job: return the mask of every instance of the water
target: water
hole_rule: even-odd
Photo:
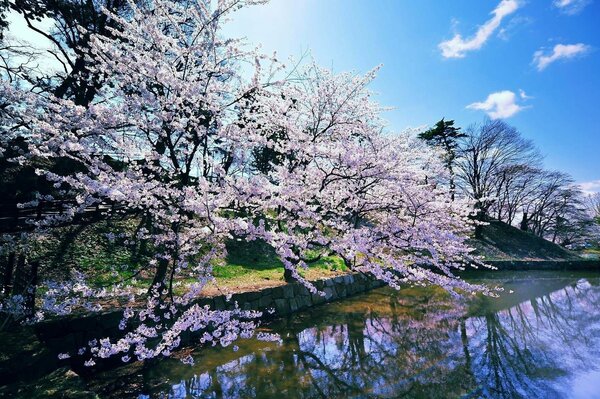
[[[238,348],[205,348],[192,352],[196,362],[192,367],[171,359],[163,360],[152,366],[131,365],[97,376],[90,384],[102,397],[163,398],[230,398],[245,397],[268,398],[571,398],[580,399],[600,398],[600,274],[549,272],[499,272],[491,279],[472,274],[468,280],[502,285],[506,290],[500,297],[466,301],[452,298],[437,288],[407,288],[399,292],[383,288],[340,302],[322,306],[267,325],[264,330],[279,333],[283,343],[243,340],[237,342]]]

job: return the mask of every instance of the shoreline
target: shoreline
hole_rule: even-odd
[[[33,352],[24,352],[0,361],[0,387],[22,380],[24,382],[41,378],[65,367],[77,369],[77,359],[58,360],[58,353],[73,352],[93,338],[106,337],[114,337],[124,334],[118,327],[124,310],[120,309],[89,315],[63,317],[42,322],[22,330],[22,333],[33,334],[38,338]],[[301,283],[290,283],[231,294],[229,302],[224,294],[199,299],[198,303],[222,310],[234,308],[236,302],[243,310],[263,310],[262,320],[281,318],[323,304],[340,300],[384,286],[385,283],[358,272],[313,281],[318,290],[324,292],[325,296],[310,293]],[[570,271],[600,271],[600,261],[594,260],[568,261],[546,260],[500,260],[485,262],[498,268],[496,270],[482,269],[464,271],[456,274],[473,272],[484,274],[492,274],[497,271]],[[107,361],[100,369],[111,369],[119,366],[120,362]],[[189,333],[181,347],[192,345],[193,335]],[[36,373],[26,372],[34,368]],[[274,309],[267,313],[266,309]]]

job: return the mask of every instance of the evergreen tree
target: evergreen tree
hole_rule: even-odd
[[[418,137],[426,142],[431,146],[441,148],[444,152],[443,159],[445,167],[448,169],[450,176],[450,180],[449,182],[452,202],[454,200],[455,193],[454,164],[457,156],[456,151],[459,139],[465,137],[466,135],[460,131],[461,129],[454,126],[454,120],[445,121],[443,117],[434,127],[418,135]]]

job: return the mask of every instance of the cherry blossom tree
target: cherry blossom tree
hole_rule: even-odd
[[[248,241],[260,239],[272,245],[284,264],[287,278],[299,281],[316,293],[316,288],[298,273],[323,255],[338,255],[351,270],[367,273],[398,289],[403,284],[439,284],[451,291],[487,291],[484,287],[466,284],[452,273],[476,262],[466,241],[472,207],[468,201],[448,199],[447,176],[439,153],[420,142],[412,134],[386,135],[380,106],[374,102],[368,87],[378,68],[361,77],[350,73],[335,74],[314,64],[290,67],[246,47],[240,40],[222,37],[221,28],[235,9],[261,1],[225,0],[209,1],[154,0],[140,4],[129,2],[130,13],[124,16],[106,11],[109,35],[90,34],[91,75],[103,77],[92,102],[85,106],[49,93],[34,93],[5,80],[1,88],[0,122],[6,133],[2,146],[21,136],[28,147],[10,160],[24,165],[35,159],[69,159],[79,166],[76,172],[62,173],[40,166],[36,172],[51,182],[59,195],[72,198],[57,211],[34,222],[36,234],[80,220],[91,209],[107,217],[117,216],[140,222],[133,235],[116,232],[109,237],[128,247],[143,241],[156,252],[144,268],[154,273],[144,306],[127,306],[121,326],[125,335],[114,342],[107,338],[92,343],[79,354],[92,354],[86,365],[94,365],[94,359],[118,355],[125,361],[168,355],[180,344],[182,332],[204,331],[200,342],[227,345],[238,337],[252,336],[259,313],[236,309],[227,311],[198,306],[196,300],[206,283],[212,280],[211,261],[225,254],[225,240],[233,236]],[[48,281],[38,319],[47,311],[62,314],[101,296],[132,295],[133,289],[125,283],[100,290],[85,283],[85,275],[77,274],[77,283]],[[183,273],[197,278],[184,294],[175,294],[174,285]],[[47,194],[21,206],[26,208],[54,198]]]

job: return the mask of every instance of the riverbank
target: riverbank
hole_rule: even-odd
[[[118,337],[124,333],[117,327],[123,315],[123,310],[119,309],[90,315],[62,317],[42,322],[32,326],[25,327],[14,333],[3,333],[0,337],[4,343],[10,342],[11,353],[4,353],[0,360],[0,387],[20,380],[24,382],[50,378],[50,374],[62,368],[81,369],[82,360],[75,356],[62,360],[57,357],[61,353],[77,353],[78,348],[85,347],[90,340],[106,337]],[[281,317],[319,305],[349,297],[383,285],[383,283],[360,273],[347,273],[335,277],[313,280],[314,285],[326,295],[311,294],[307,288],[298,283],[285,284],[256,288],[252,290],[234,293],[230,296],[222,294],[199,299],[198,303],[216,309],[230,309],[236,306],[246,310],[263,310],[263,319]],[[98,366],[109,368],[119,364],[107,360]],[[191,343],[194,337],[186,336],[187,342],[182,342],[183,346]],[[0,398],[4,390],[0,388]]]
[[[258,282],[251,287],[242,287],[237,291],[230,290],[226,293],[208,295],[199,299],[197,303],[202,306],[208,305],[211,309],[230,310],[237,306],[244,310],[255,310],[263,312],[263,319],[270,319],[284,316],[329,302],[339,300],[385,285],[380,281],[360,273],[346,273],[337,276],[312,280],[316,288],[325,295],[312,293],[300,283],[287,284],[282,281],[265,280],[263,287]],[[78,348],[86,345],[91,340],[106,337],[117,337],[123,333],[118,327],[122,317],[123,309],[115,309],[110,311],[88,315],[64,317],[42,322],[33,327],[36,335],[42,344],[53,353],[76,353]],[[556,271],[581,270],[600,270],[600,262],[587,260],[569,261],[509,261],[504,260],[487,262],[499,271],[535,270]]]
[[[502,271],[493,273],[482,272],[465,280],[475,283],[501,284],[506,289],[496,298],[473,298],[472,302],[454,298],[437,287],[408,287],[397,292],[385,287],[267,323],[264,330],[281,335],[282,343],[254,340],[239,340],[236,347],[189,348],[181,352],[182,357],[190,356],[196,361],[193,366],[182,364],[176,359],[166,359],[149,365],[134,364],[94,375],[87,383],[87,388],[96,392],[104,399],[188,397],[325,397],[332,398],[355,397],[461,398],[498,397],[498,391],[506,397],[567,397],[590,398],[597,389],[597,374],[595,366],[600,348],[598,296],[600,292],[600,273],[585,271],[564,272],[548,271]]]
[[[61,369],[77,369],[81,359],[74,358],[62,360],[58,359],[58,353],[74,353],[92,339],[104,337],[115,337],[121,335],[118,325],[122,317],[122,309],[97,314],[66,317],[46,321],[30,327],[26,327],[17,334],[9,335],[5,333],[0,338],[4,344],[8,342],[12,352],[3,354],[0,360],[0,386],[23,380],[23,386],[28,386],[27,381],[45,381]],[[208,305],[216,309],[230,309],[237,305],[243,309],[264,311],[264,318],[275,318],[282,317],[326,303],[346,298],[382,286],[381,282],[359,273],[347,273],[333,277],[315,280],[314,284],[325,296],[310,293],[305,287],[298,283],[286,284],[282,282],[276,286],[256,287],[252,289],[233,293],[230,298],[224,294],[210,296],[199,299],[199,304]],[[593,270],[600,271],[600,262],[588,260],[568,261],[502,261],[489,261],[498,271],[531,270],[563,271],[568,270]],[[107,362],[103,367],[113,367],[119,364]],[[75,377],[69,373],[68,383],[73,383]],[[477,273],[493,274],[494,271],[482,270]],[[4,388],[0,388],[0,398],[3,392]],[[274,283],[267,280],[267,284]]]
[[[559,261],[553,260],[496,260],[486,261],[486,263],[497,268],[497,270],[509,270],[513,271],[526,270],[570,271],[577,270],[595,270],[600,271],[600,260],[577,259],[579,260],[563,260]]]

